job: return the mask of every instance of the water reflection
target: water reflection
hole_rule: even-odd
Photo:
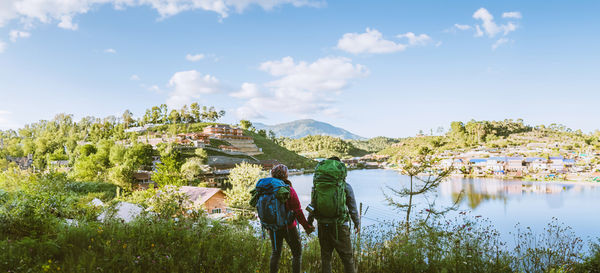
[[[470,209],[474,210],[483,203],[489,201],[501,201],[505,203],[512,199],[520,199],[527,195],[545,195],[546,201],[551,208],[560,208],[564,203],[564,193],[571,191],[582,192],[586,186],[584,185],[555,182],[535,182],[489,179],[474,179],[452,178],[440,185],[440,194],[447,196],[451,196],[453,200],[459,199],[459,204],[466,204]]]

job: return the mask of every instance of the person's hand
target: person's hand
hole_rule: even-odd
[[[313,232],[315,231],[315,227],[311,225],[310,226],[305,229],[305,230],[307,234],[308,235],[309,235]]]
[[[354,229],[355,229],[355,233],[358,234],[360,233],[360,226],[355,226]]]

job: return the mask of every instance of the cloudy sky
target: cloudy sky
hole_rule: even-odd
[[[600,106],[600,34],[599,1],[388,1],[309,0],[0,0],[0,129],[15,128],[40,119],[49,119],[58,113],[71,113],[76,117],[118,115],[128,108],[138,117],[148,107],[164,103],[176,108],[194,101],[228,111],[224,121],[232,123],[244,119],[271,124],[303,118],[311,118],[331,123],[366,137],[381,135],[396,137],[413,135],[420,130],[428,131],[456,120],[522,118],[529,124],[561,123],[571,128],[591,131],[599,128]]]

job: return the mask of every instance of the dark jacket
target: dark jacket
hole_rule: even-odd
[[[356,199],[352,188],[350,184],[346,183],[346,189],[345,187],[346,197],[346,205],[351,218],[355,226],[360,226],[360,221],[358,209],[356,202]],[[308,223],[312,225],[315,216],[311,213],[309,213],[308,219]]]

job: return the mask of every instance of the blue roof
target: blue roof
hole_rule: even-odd
[[[566,159],[564,160],[563,161],[563,162],[568,163],[575,163],[575,160],[573,159]]]
[[[486,159],[470,159],[469,162],[474,163],[486,162],[488,160]]]
[[[538,157],[529,157],[524,160],[527,162],[532,162],[538,160],[546,160],[546,158]]]
[[[557,160],[564,159],[564,157],[563,156],[559,156],[557,157],[549,157],[550,160]]]

